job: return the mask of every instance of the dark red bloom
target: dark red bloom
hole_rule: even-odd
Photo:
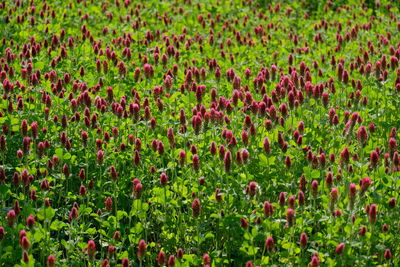
[[[318,267],[320,265],[320,261],[318,255],[318,253],[314,253],[311,259],[310,266],[313,267]]]
[[[231,152],[229,150],[227,151],[226,152],[224,156],[224,167],[226,172],[230,172],[231,168],[232,160]]]
[[[197,198],[196,197],[192,203],[192,216],[196,218],[200,216],[201,212],[201,207],[200,200]]]
[[[130,266],[129,261],[130,260],[126,257],[124,258],[123,258],[121,263],[122,265],[122,267],[129,267]]]
[[[256,195],[257,191],[257,187],[258,187],[256,182],[253,181],[252,183],[251,181],[248,187],[247,192],[249,196],[253,196]]]
[[[15,224],[16,220],[16,214],[14,210],[10,210],[7,214],[7,217],[6,215],[8,225],[11,227]]]
[[[26,223],[28,227],[28,228],[32,228],[36,223],[34,216],[31,214],[31,216],[30,214],[26,220]]]
[[[107,197],[105,201],[105,208],[107,211],[111,211],[112,209],[113,202],[111,198],[109,197]]]
[[[266,240],[265,245],[266,249],[270,252],[274,250],[274,239],[272,237],[268,237]]]
[[[314,197],[318,194],[318,187],[319,185],[317,180],[313,180],[311,184],[311,192]]]
[[[368,215],[369,215],[369,220],[371,224],[372,222],[372,224],[376,222],[377,216],[377,206],[376,204],[372,204],[370,207]]]
[[[75,207],[74,206],[71,210],[69,217],[69,220],[73,219],[77,219],[79,215],[78,213],[78,209]]]
[[[379,153],[378,155],[377,151],[373,150],[370,155],[370,164],[372,168],[373,166],[373,168],[377,166],[379,162]]]
[[[177,251],[177,258],[181,260],[183,257],[183,249],[181,248],[180,247]]]
[[[47,259],[46,263],[48,267],[54,267],[56,262],[55,256],[53,255],[49,255]]]
[[[30,244],[26,236],[23,236],[21,239],[21,248],[24,250],[28,250],[30,248]]]
[[[390,260],[392,258],[392,254],[390,250],[391,249],[386,249],[384,254],[384,258],[387,260]]]
[[[299,242],[301,247],[303,247],[307,246],[308,241],[308,237],[306,233],[303,232],[300,236],[300,240]]]
[[[208,254],[204,254],[202,260],[204,265],[210,264],[211,263],[211,259],[209,255]]]
[[[197,171],[200,169],[200,160],[198,155],[196,154],[194,154],[192,158],[192,165],[194,170]]]
[[[336,254],[343,254],[344,248],[345,248],[345,244],[343,243],[342,243],[338,245],[335,250]]]
[[[186,152],[183,150],[182,149],[179,153],[179,163],[181,166],[185,164],[186,162]]]
[[[110,175],[112,179],[112,180],[116,180],[118,178],[118,174],[116,168],[113,166],[111,166],[110,169]]]
[[[96,245],[94,241],[93,240],[89,240],[88,243],[87,247],[87,251],[88,255],[91,260],[94,259],[95,254],[96,250]]]
[[[368,189],[372,182],[370,178],[368,177],[363,178],[361,181],[360,179],[360,184],[361,192],[365,192]]]
[[[295,222],[295,213],[293,209],[289,208],[286,212],[286,218],[288,226],[293,226]]]
[[[160,251],[157,257],[157,264],[161,266],[163,266],[165,264],[166,258],[165,253],[161,251]]]
[[[393,209],[396,205],[396,198],[391,198],[389,201],[389,207]]]
[[[160,176],[160,182],[162,186],[166,186],[168,182],[168,178],[166,174],[164,173],[163,172]]]
[[[175,266],[175,261],[176,263],[175,256],[174,255],[170,255],[170,256],[167,263],[168,266]]]
[[[143,239],[141,240],[140,241],[138,247],[138,252],[137,254],[139,258],[141,258],[145,257],[146,253],[146,247],[147,247],[146,243]]]

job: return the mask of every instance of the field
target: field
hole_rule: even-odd
[[[64,0],[0,0],[0,206],[0,266],[357,266],[400,266],[400,210],[398,201],[400,186],[400,3],[395,1],[349,1],[193,0]]]

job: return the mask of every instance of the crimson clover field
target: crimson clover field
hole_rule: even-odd
[[[400,266],[400,210],[398,201],[400,186],[400,2],[381,0],[296,1],[246,0],[64,0],[0,0],[0,241],[0,266],[376,266]]]

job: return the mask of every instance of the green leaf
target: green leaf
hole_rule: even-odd
[[[37,243],[41,241],[44,237],[43,233],[40,231],[35,231],[34,235],[34,239],[35,243]]]
[[[58,158],[59,157],[60,160],[63,159],[63,149],[62,148],[58,148],[55,150],[55,154]]]
[[[42,209],[41,207],[37,213],[37,216],[39,220],[46,220],[51,221],[51,220],[55,215],[55,210],[53,208],[49,207],[43,207]]]
[[[210,233],[207,233],[204,238],[205,239],[213,239],[215,237],[214,234]]]
[[[67,226],[64,222],[57,220],[56,220],[52,222],[50,226],[50,229],[54,231],[58,231]]]
[[[86,233],[90,235],[95,235],[97,232],[98,231],[94,228],[90,228],[86,230]]]
[[[267,256],[263,256],[261,260],[261,263],[264,264],[268,264],[269,262],[269,257]]]
[[[312,178],[319,178],[320,176],[320,171],[318,170],[312,170],[311,175]]]
[[[120,220],[124,218],[124,217],[128,217],[128,216],[127,212],[120,210],[118,210],[117,213],[117,219]]]

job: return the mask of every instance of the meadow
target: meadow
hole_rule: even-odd
[[[400,266],[400,211],[398,202],[400,186],[400,3],[393,1],[362,1],[179,0],[64,0],[0,0],[0,215],[0,266],[247,266]]]

